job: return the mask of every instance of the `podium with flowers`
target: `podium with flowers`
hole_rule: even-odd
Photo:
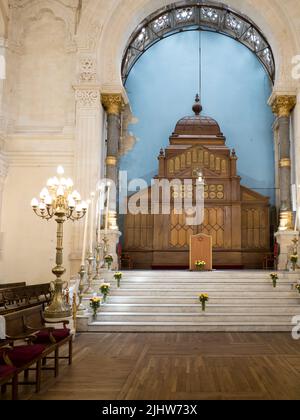
[[[198,271],[197,262],[199,266],[203,270],[207,271],[211,271],[213,266],[213,254],[212,237],[208,235],[204,234],[200,234],[191,236],[190,241],[190,271]]]

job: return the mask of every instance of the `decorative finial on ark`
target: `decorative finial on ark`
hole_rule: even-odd
[[[200,103],[200,99],[199,94],[197,94],[195,99],[195,103],[192,109],[195,114],[195,115],[199,116],[203,109],[202,105]]]

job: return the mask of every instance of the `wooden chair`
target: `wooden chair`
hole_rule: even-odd
[[[35,385],[36,389],[36,393],[40,391],[41,381],[41,366],[43,358],[48,354],[45,346],[37,344],[32,344],[32,336],[26,335],[17,335],[13,336],[8,336],[7,339],[8,344],[0,348],[0,366],[9,366],[14,368],[14,375],[18,376],[20,373],[24,373],[24,381],[17,384],[25,385]],[[30,370],[35,370],[35,381],[29,381],[29,377],[28,374]],[[24,345],[16,345],[16,341],[21,341],[28,343]],[[14,378],[13,383],[13,387],[17,385]],[[16,397],[15,390],[13,390],[14,398]],[[5,378],[5,383],[9,382]]]
[[[72,364],[73,350],[73,337],[70,331],[67,327],[70,321],[51,321],[45,320],[42,306],[40,306],[22,311],[22,313],[25,331],[34,334],[35,338],[33,342],[45,345],[50,349],[51,347],[55,353],[54,359],[55,364],[54,368],[55,374],[55,378],[59,373],[59,360],[67,359],[70,366]],[[60,356],[59,353],[61,347],[66,344],[68,344],[68,356]],[[62,324],[62,328],[52,328],[46,325],[50,325],[52,324]],[[44,359],[44,366],[47,359],[53,359],[51,356]]]
[[[133,262],[131,257],[127,254],[122,254],[121,259],[121,268],[124,269],[132,270],[133,268]]]
[[[14,367],[6,365],[0,365],[0,382],[1,392],[3,395],[6,391],[7,385],[11,385],[12,387],[12,400],[17,400],[18,398],[18,380],[17,369]],[[5,340],[0,340],[0,348],[7,346],[8,342]]]
[[[17,368],[11,366],[5,365],[0,365],[0,380],[1,392],[2,394],[6,392],[6,388],[8,384],[12,384],[12,400],[17,400],[18,398],[18,381]]]

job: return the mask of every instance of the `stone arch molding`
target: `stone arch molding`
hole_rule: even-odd
[[[98,78],[104,90],[121,92],[123,86],[121,75],[121,68],[122,60],[126,46],[131,36],[140,23],[149,16],[165,6],[172,4],[175,0],[112,0],[108,2],[101,0],[90,0],[83,12],[80,27],[80,37],[86,36],[90,32],[91,24],[97,22],[103,25],[100,38],[95,47],[95,54],[97,54],[97,72]],[[281,91],[294,91],[300,83],[292,78],[292,58],[300,52],[300,41],[297,32],[297,28],[300,21],[300,10],[292,5],[293,1],[287,0],[284,6],[281,0],[266,0],[259,2],[255,0],[230,0],[230,7],[245,15],[259,27],[266,37],[273,51],[276,69],[275,89]],[[214,1],[219,5],[224,2]]]
[[[37,21],[41,19],[46,12],[50,13],[58,20],[64,22],[66,29],[66,37],[65,46],[66,52],[75,52],[76,50],[75,34],[76,20],[76,13],[75,0],[10,0],[10,7],[11,19],[16,24],[10,25],[9,42],[9,47],[18,53],[21,53],[23,48],[23,40],[31,21]]]

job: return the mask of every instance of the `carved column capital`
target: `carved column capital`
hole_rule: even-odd
[[[270,105],[272,108],[273,113],[279,117],[289,117],[291,113],[297,102],[296,96],[292,95],[276,95],[270,100]]]
[[[125,102],[122,94],[108,93],[102,93],[101,98],[103,106],[108,114],[120,115],[125,106]]]

